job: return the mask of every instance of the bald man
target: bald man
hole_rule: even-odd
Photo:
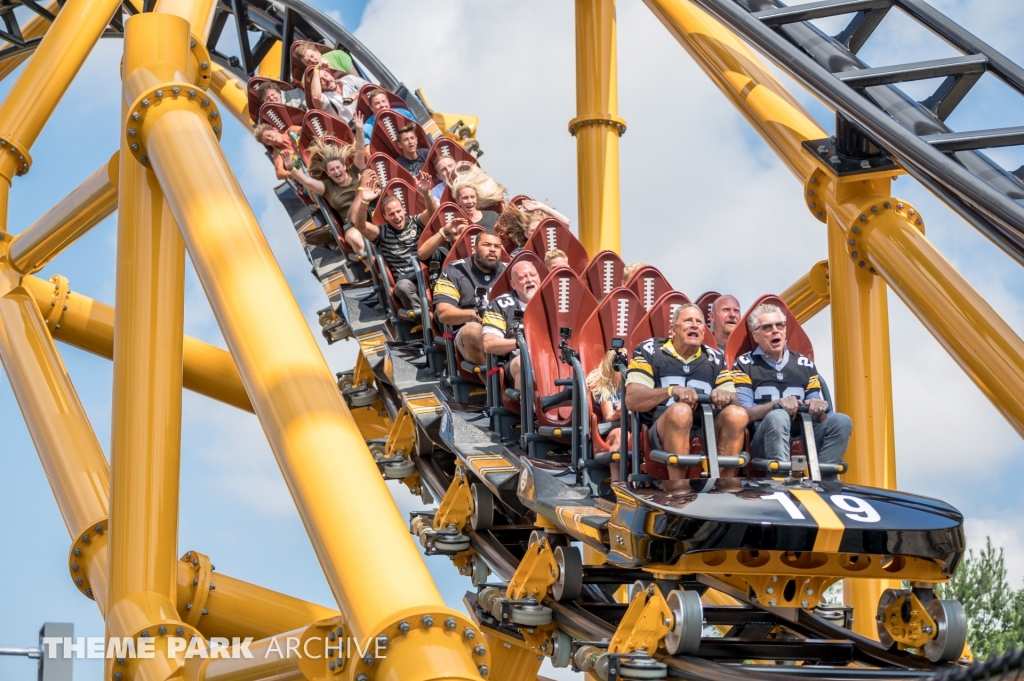
[[[729,337],[740,322],[741,316],[741,310],[737,297],[728,294],[718,297],[711,305],[711,326],[719,352],[724,352]]]

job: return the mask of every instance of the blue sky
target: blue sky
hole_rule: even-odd
[[[804,209],[798,184],[640,3],[619,3],[620,112],[630,125],[621,143],[623,257],[657,264],[677,287],[693,296],[709,288],[735,291],[745,305],[761,292],[782,290],[825,255],[823,231]],[[458,0],[430,6],[405,0],[375,0],[369,3],[315,2],[342,20],[411,88],[421,87],[439,110],[479,114],[484,166],[514,193],[546,199],[575,220],[575,147],[565,125],[575,115],[572,4]],[[893,369],[900,488],[949,500],[966,514],[972,544],[990,534],[1008,550],[1016,585],[1024,574],[1021,530],[1008,520],[1024,511],[1012,474],[1024,450],[1019,439],[895,297],[891,300]],[[195,548],[211,555],[220,572],[322,603],[333,600],[255,417],[186,392],[184,401],[179,553]],[[0,379],[0,413],[4,414],[5,473],[0,479],[0,510],[9,557],[0,563],[0,645],[32,646],[42,621],[73,621],[78,635],[102,636],[103,625],[94,604],[77,593],[66,572],[69,539],[5,376]],[[120,41],[103,41],[95,50],[33,150],[34,170],[15,182],[11,195],[10,232],[18,233],[95,170],[117,148]],[[915,204],[926,218],[929,237],[1020,334],[1024,328],[1024,272],[911,179],[900,179],[893,192]],[[276,182],[260,148],[238,124],[226,125],[222,145],[312,328],[325,299],[271,190]],[[88,233],[40,274],[68,276],[72,289],[112,305],[116,219],[111,218]],[[1007,0],[943,0],[936,5],[1021,64],[1024,46],[1018,39],[1023,10]],[[58,346],[104,449],[109,445],[111,362],[63,345]],[[1024,118],[1021,102],[987,76],[950,121],[955,130],[1019,124]],[[918,35],[894,15],[863,51],[872,65],[945,56],[949,48]],[[220,346],[224,344],[191,268],[187,280],[186,332]],[[456,607],[469,584],[442,558],[427,561],[449,603]],[[829,316],[824,312],[808,326],[824,373],[831,376]],[[35,679],[33,663],[0,657],[0,677],[14,681]],[[355,348],[349,343],[322,348],[333,370],[351,368]],[[829,131],[832,115],[807,95],[798,96]],[[74,672],[79,679],[102,673],[96,662],[78,661]],[[993,154],[1013,169],[1022,162],[1017,149]],[[403,510],[418,508],[417,500],[399,491],[395,496]],[[935,428],[956,414],[955,433]],[[373,523],[354,512],[353,523]],[[694,238],[709,251],[693,250]],[[1,96],[14,79],[0,84]]]

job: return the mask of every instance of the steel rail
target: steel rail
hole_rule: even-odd
[[[900,162],[908,172],[1017,261],[1024,263],[1024,186],[1011,174],[978,151],[957,151],[955,161],[917,136],[951,132],[932,112],[891,85],[866,87],[863,97],[842,82],[836,73],[863,69],[868,67],[840,42],[807,23],[787,23],[775,29],[756,17],[752,12],[783,8],[780,2],[768,0],[694,0],[832,108],[858,124]],[[941,36],[966,51],[983,49],[994,72],[1012,85],[1024,85],[1024,73],[1008,59],[953,23],[947,18],[918,0],[893,0],[912,14],[923,17],[926,26],[935,27]]]

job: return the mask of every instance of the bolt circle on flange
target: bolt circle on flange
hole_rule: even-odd
[[[25,145],[10,137],[5,135],[0,135],[0,157],[6,155],[10,155],[11,159],[10,163],[17,176],[25,175],[29,170],[32,163],[32,159]]]
[[[898,200],[894,205],[892,200],[880,200],[876,199],[859,205],[859,209],[853,223],[847,226],[847,232],[859,234],[857,239],[848,239],[846,245],[851,258],[856,261],[858,268],[866,269],[872,274],[876,274],[875,269],[868,266],[868,259],[867,246],[870,233],[877,219],[888,213],[894,214],[923,233],[924,229],[923,221],[918,212],[909,204]]]
[[[820,169],[815,169],[804,185],[804,201],[812,215],[821,222],[826,222],[826,216],[819,206],[817,197],[819,193],[826,191],[829,180],[828,176]]]
[[[129,149],[140,163],[148,164],[149,160],[146,145],[149,126],[156,118],[170,110],[191,110],[210,125],[215,137],[219,140],[221,136],[221,128],[217,123],[220,117],[217,107],[208,98],[204,98],[201,103],[184,93],[190,91],[194,92],[190,83],[165,83],[141,94],[130,108],[128,118],[124,127],[125,138],[130,140]]]
[[[108,522],[106,518],[101,521],[90,524],[87,531],[79,533],[69,552],[68,566],[73,582],[80,591],[90,599],[94,599],[88,573],[82,566],[89,565],[89,557],[98,551],[105,550],[105,539],[108,529]]]

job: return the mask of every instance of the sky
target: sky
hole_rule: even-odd
[[[619,109],[629,128],[621,140],[622,256],[658,266],[678,289],[694,296],[708,289],[736,293],[744,307],[763,292],[780,292],[826,255],[825,229],[805,210],[800,186],[642,3],[618,3]],[[372,0],[367,3],[318,0],[314,3],[344,23],[411,89],[422,88],[436,110],[480,116],[481,164],[510,191],[545,200],[576,220],[575,144],[566,127],[575,114],[573,3],[453,0],[428,5],[407,0]],[[945,500],[965,513],[969,546],[983,545],[987,535],[1006,550],[1012,585],[1024,584],[1024,529],[1015,520],[1024,510],[1014,479],[1024,444],[897,297],[890,294],[891,346],[899,489]],[[193,548],[208,554],[224,573],[329,606],[332,597],[256,417],[188,392],[184,394],[179,554]],[[0,477],[0,511],[9,557],[0,563],[0,646],[32,646],[43,621],[74,622],[77,636],[102,636],[103,623],[94,604],[80,595],[66,574],[69,539],[5,375],[0,378],[0,414],[4,414],[4,475]],[[120,40],[99,43],[33,149],[33,170],[15,181],[10,202],[10,232],[20,232],[93,172],[117,148]],[[892,191],[918,208],[926,220],[927,236],[1019,335],[1024,331],[1024,271],[912,179],[901,178]],[[316,312],[327,303],[272,188],[277,183],[261,149],[233,119],[225,128],[222,147],[317,339]],[[72,289],[112,305],[117,220],[110,217],[48,265],[39,276],[66,275]],[[1019,39],[1024,7],[1009,0],[937,0],[934,5],[1018,63],[1024,62],[1024,46]],[[68,346],[57,345],[103,447],[110,446],[111,363]],[[948,56],[951,50],[892,12],[861,53],[869,64],[880,65]],[[1021,124],[1022,101],[987,75],[948,122],[956,130]],[[185,333],[223,347],[224,343],[197,279],[188,265]],[[471,586],[441,557],[426,561],[449,605],[461,609],[461,596]],[[822,373],[831,381],[830,323],[827,309],[807,325]],[[320,343],[332,371],[353,367],[355,343]],[[0,678],[23,681],[35,678],[35,664],[20,658],[0,658]],[[831,113],[793,84],[791,88],[827,131],[833,128]],[[75,678],[97,678],[102,669],[95,661],[76,661]],[[1024,161],[1019,148],[992,154],[1012,170]],[[401,488],[394,495],[403,513],[421,505]],[[365,529],[372,549],[372,520],[353,515],[348,521]],[[4,95],[17,74],[0,85]]]

